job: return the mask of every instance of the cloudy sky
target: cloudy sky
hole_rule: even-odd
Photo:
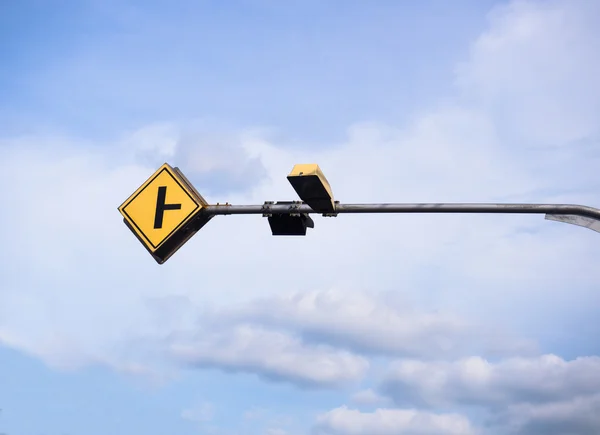
[[[216,217],[164,265],[158,266],[124,225],[116,208],[165,161],[180,168],[209,201],[251,204],[296,198],[285,177],[295,163],[319,163],[341,202],[563,202],[600,206],[600,2],[596,0],[478,0],[368,1],[341,0],[65,1],[24,0],[0,3],[0,186],[3,200],[0,227],[0,431],[9,435],[201,434],[214,435],[597,435],[600,431],[600,297],[600,234],[535,216],[406,215],[317,217],[306,238],[274,238],[261,216]]]

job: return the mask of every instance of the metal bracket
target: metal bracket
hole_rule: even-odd
[[[302,201],[293,201],[291,205],[290,206],[290,210],[298,210],[303,203]],[[298,213],[290,213],[290,216],[296,216],[296,217],[300,216],[300,215],[299,211]]]
[[[271,209],[271,207],[270,206],[274,204],[274,201],[265,201],[262,207],[261,206],[262,213],[262,217],[267,217],[267,218],[272,216]]]
[[[328,213],[323,213],[322,216],[327,217],[337,217],[338,213],[339,212],[336,211]],[[339,201],[334,201],[334,207],[337,208],[337,205],[341,202]]]
[[[221,209],[225,208],[226,209],[232,206],[233,205],[227,202],[224,204],[222,204],[218,202],[215,205]],[[227,215],[229,215],[230,214],[226,212],[224,213],[220,213],[226,216]]]

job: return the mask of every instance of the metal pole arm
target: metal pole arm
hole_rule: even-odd
[[[534,214],[571,215],[600,220],[600,209],[581,205],[559,204],[526,204],[478,203],[393,203],[371,204],[344,204],[336,203],[334,214],[345,213],[446,213],[507,214]],[[299,202],[297,203],[266,203],[262,205],[212,205],[205,207],[205,213],[216,215],[274,214],[294,214],[301,213],[305,214],[318,213],[307,205]]]

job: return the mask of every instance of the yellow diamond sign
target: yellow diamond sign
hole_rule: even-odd
[[[179,170],[165,163],[139,188],[118,208],[130,228],[151,253],[155,252],[166,242],[174,237],[192,221],[207,203],[191,185]]]

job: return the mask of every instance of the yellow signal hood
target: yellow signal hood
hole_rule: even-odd
[[[332,213],[335,209],[334,199],[331,187],[322,171],[317,164],[296,164],[293,168],[287,178],[302,201],[308,205],[314,210],[321,213]]]

